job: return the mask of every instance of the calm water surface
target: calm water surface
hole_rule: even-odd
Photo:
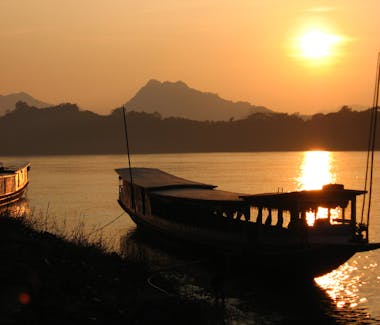
[[[366,152],[283,152],[279,153],[226,153],[132,155],[132,166],[159,168],[179,176],[202,182],[218,185],[220,189],[248,193],[287,191],[318,188],[327,183],[343,183],[346,188],[363,189]],[[337,270],[323,277],[316,279],[320,292],[311,294],[297,291],[292,294],[290,288],[278,301],[271,299],[272,289],[261,291],[260,297],[247,294],[243,304],[234,305],[234,301],[231,297],[229,308],[235,311],[237,316],[232,317],[234,323],[271,324],[311,322],[314,314],[326,316],[329,321],[344,324],[349,322],[355,324],[380,324],[380,251],[357,254]],[[29,207],[35,215],[48,216],[71,227],[83,221],[88,232],[96,230],[122,214],[122,209],[117,205],[118,187],[118,179],[114,169],[127,166],[126,156],[63,156],[22,158],[30,161],[32,165],[28,195]],[[373,211],[370,228],[370,241],[380,241],[380,168],[377,152],[374,179]],[[125,214],[103,230],[111,238],[118,238],[135,227]],[[4,161],[21,159],[16,157],[0,157]],[[283,306],[288,307],[294,311],[285,312]],[[289,305],[289,299],[295,302]]]

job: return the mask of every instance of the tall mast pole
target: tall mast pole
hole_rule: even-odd
[[[126,110],[124,104],[123,107],[123,115],[124,127],[126,143],[126,148],[128,159],[129,174],[131,187],[131,191],[132,207],[135,208],[134,192],[133,187],[133,179],[131,166],[130,153],[129,141],[127,124],[126,115]]]
[[[367,214],[367,241],[368,239],[368,230],[369,226],[371,205],[372,201],[373,183],[374,156],[376,146],[375,146],[377,123],[377,114],[379,105],[380,75],[380,51],[378,55],[376,75],[375,89],[373,101],[373,106],[371,116],[370,140],[369,143],[369,155],[367,158],[367,174],[369,169],[369,181],[368,179],[369,185],[368,205]],[[368,162],[370,167],[368,168]],[[367,176],[366,174],[366,180]],[[369,157],[369,162],[368,161]]]

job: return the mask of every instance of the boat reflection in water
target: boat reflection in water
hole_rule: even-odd
[[[27,198],[21,198],[16,202],[6,206],[0,207],[0,214],[3,214],[8,215],[12,217],[22,217],[30,215],[31,211],[31,210],[29,206],[29,202]]]
[[[352,258],[335,270],[323,276],[315,278],[315,282],[325,291],[338,311],[345,312],[349,317],[347,320],[365,324],[380,324],[379,311],[379,302],[376,296],[380,283],[380,271],[378,267],[379,253],[377,252],[356,253]],[[377,315],[377,319],[373,319],[373,314]]]
[[[347,283],[342,286],[342,279],[333,278],[331,283],[295,283],[286,278],[281,281],[272,282],[268,279],[258,279],[253,277],[233,276],[224,277],[223,288],[225,298],[223,307],[215,308],[215,289],[213,285],[213,280],[218,271],[213,264],[209,264],[202,251],[196,250],[188,250],[184,252],[182,248],[173,246],[170,242],[161,241],[159,245],[151,237],[136,229],[121,238],[121,252],[124,256],[149,265],[152,271],[150,280],[161,288],[173,294],[199,301],[209,306],[210,310],[204,309],[208,315],[214,313],[215,324],[344,324],[349,322],[356,323],[377,324],[377,320],[371,318],[365,306],[358,306],[355,302],[359,299],[356,290],[357,278],[353,277],[351,281],[351,288]],[[346,281],[352,276],[352,270],[350,265],[346,263],[341,267],[341,272],[345,273]],[[338,292],[335,300],[331,292],[327,289],[339,284],[343,292]],[[160,281],[155,282],[155,275],[159,275],[170,282],[169,288]],[[350,305],[342,306],[342,299],[346,302],[350,301]],[[343,273],[335,273],[338,278]]]

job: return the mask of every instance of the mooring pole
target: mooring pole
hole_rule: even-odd
[[[133,180],[133,179],[131,167],[130,152],[129,141],[127,123],[125,106],[123,104],[123,115],[124,127],[126,143],[126,148],[128,159],[129,174],[131,187],[131,192],[132,206],[135,210],[136,208],[134,197]]]

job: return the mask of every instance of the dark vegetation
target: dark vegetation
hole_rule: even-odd
[[[342,151],[351,150],[367,150],[369,130],[370,111],[354,111],[348,107],[343,107],[339,112],[325,114],[316,114],[306,121],[297,115],[274,113],[254,113],[245,119],[215,122],[211,121],[203,122],[178,118],[162,118],[159,113],[128,112],[127,116],[130,145],[132,153],[207,152],[283,151],[292,151],[318,149]],[[115,109],[110,115],[104,116],[81,110],[75,104],[67,104],[41,109],[19,102],[15,110],[0,118],[1,155],[99,154],[125,154],[125,142],[122,113],[122,109]],[[380,141],[376,142],[380,149]]]
[[[264,281],[255,282],[253,278],[232,278],[223,285],[226,290],[226,306],[215,290],[211,296],[204,296],[213,284],[205,281],[209,280],[213,273],[208,269],[198,268],[193,269],[185,263],[181,268],[176,267],[168,268],[164,273],[152,271],[146,262],[122,258],[118,254],[105,251],[101,246],[84,241],[69,241],[47,232],[34,229],[29,222],[22,217],[12,218],[0,214],[0,324],[71,324],[221,324],[246,323],[265,324],[269,323],[294,324],[336,324],[335,319],[346,319],[345,310],[336,310],[335,306],[322,291],[310,283],[285,282],[282,286],[277,286],[278,282]],[[196,281],[201,287],[193,286],[187,275],[193,273],[200,277]],[[178,279],[188,293],[183,292],[176,287]],[[160,290],[149,285],[149,279],[161,288]],[[358,319],[365,319],[368,315],[363,313]],[[175,277],[176,268],[181,272]],[[161,292],[162,288],[170,291]],[[202,288],[205,284],[206,293]]]
[[[115,253],[108,253],[95,244],[70,242],[47,232],[34,230],[22,217],[14,218],[0,216],[0,257],[1,261],[0,276],[0,324],[203,324],[210,323],[210,306],[175,295],[166,295],[149,286],[147,282],[150,273],[146,265],[123,259]]]

